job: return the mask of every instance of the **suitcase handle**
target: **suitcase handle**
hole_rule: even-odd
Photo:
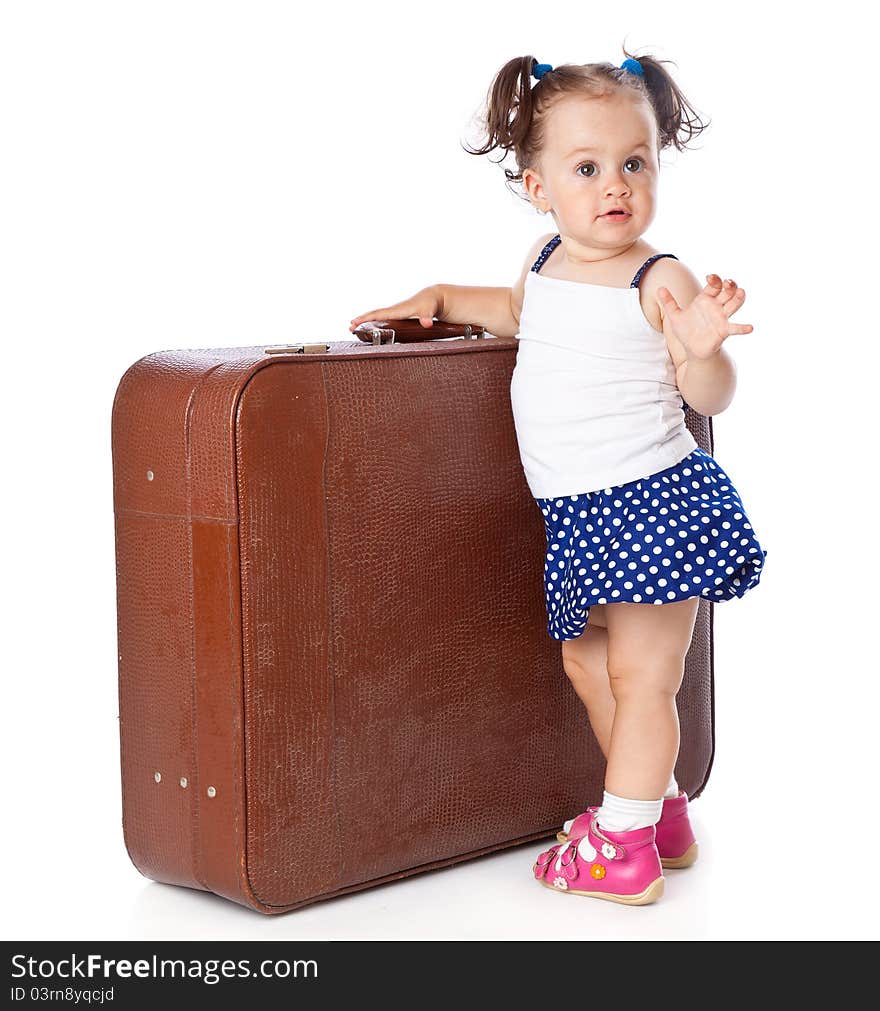
[[[430,328],[423,327],[417,317],[387,321],[367,321],[361,324],[352,331],[360,340],[374,344],[419,342],[449,338],[449,337],[482,338],[485,332],[485,327],[475,324],[461,324],[435,320]]]

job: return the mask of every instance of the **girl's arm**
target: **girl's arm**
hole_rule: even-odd
[[[431,285],[405,301],[360,315],[351,320],[349,329],[353,331],[360,324],[369,320],[419,318],[423,326],[430,328],[433,317],[445,322],[478,324],[497,337],[512,337],[519,333],[519,322],[523,299],[525,277],[541,250],[554,233],[549,233],[536,240],[529,250],[517,280],[512,287],[490,287],[441,284]]]
[[[512,302],[513,293],[511,287],[489,287],[440,284],[435,286],[440,304],[438,319],[452,323],[473,323],[481,325],[490,333],[500,337],[513,337],[518,331],[518,321],[514,316]]]
[[[520,316],[523,302],[525,278],[543,248],[555,233],[547,233],[534,240],[527,253],[518,276],[512,288],[486,288],[445,285],[439,285],[443,306],[442,319],[454,323],[481,322],[489,332],[500,337],[513,337],[519,333]],[[478,313],[484,313],[493,322],[485,322]]]
[[[684,401],[700,414],[707,416],[718,414],[727,408],[732,401],[736,388],[736,367],[730,355],[722,348],[706,359],[686,358],[677,372],[678,386]]]
[[[731,357],[722,345],[729,335],[750,333],[753,329],[752,324],[733,324],[729,319],[744,303],[746,293],[731,280],[723,282],[717,274],[707,274],[707,285],[702,287],[694,274],[679,261],[666,258],[656,263],[665,265],[653,274],[651,281],[659,307],[668,349],[676,368],[677,383],[683,399],[698,413],[709,416],[721,413],[732,401],[736,388],[736,367]]]
[[[518,332],[518,320],[514,318],[511,288],[498,287],[459,286],[443,284],[435,284],[422,289],[410,298],[396,304],[372,310],[351,320],[349,330],[353,332],[360,324],[369,321],[418,318],[425,329],[430,329],[434,319],[454,323],[470,323],[481,325],[487,331],[498,336],[512,336]]]

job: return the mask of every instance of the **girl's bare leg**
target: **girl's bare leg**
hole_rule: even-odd
[[[603,754],[607,758],[609,751],[613,721],[616,704],[611,688],[607,664],[608,642],[608,632],[605,626],[605,605],[593,605],[590,609],[587,627],[579,638],[562,641],[563,667],[575,691],[585,706],[592,729]]]
[[[674,768],[680,741],[680,731],[675,697],[680,687],[698,609],[699,597],[658,605],[620,601],[605,606],[607,627],[607,673],[615,705],[607,754],[605,790],[617,796],[631,799],[652,800],[662,797]],[[602,725],[605,709],[600,696],[598,719]]]
[[[609,633],[607,627],[607,605],[593,605],[590,610],[587,628],[579,638],[562,641],[563,666],[576,692],[587,710],[592,729],[603,754],[607,759],[609,755],[616,708],[616,702],[608,669],[608,651]],[[693,599],[681,603],[694,605],[690,634],[688,634],[685,655],[689,647],[699,601]],[[674,697],[678,690],[677,686],[673,696],[673,709],[677,724],[677,710],[674,704]],[[669,775],[673,772],[678,750],[677,746]],[[657,610],[663,610],[669,606],[649,605]],[[664,791],[670,779],[668,775],[663,784]],[[617,609],[619,604],[609,605]]]

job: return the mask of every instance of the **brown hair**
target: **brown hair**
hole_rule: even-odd
[[[680,151],[710,124],[701,120],[662,63],[666,62],[649,55],[635,57],[622,47],[626,57],[638,59],[643,71],[643,77],[607,62],[584,64],[563,64],[545,72],[539,80],[533,80],[532,73],[538,62],[532,55],[510,59],[498,72],[489,89],[485,108],[478,119],[488,140],[478,149],[464,148],[468,153],[478,155],[487,154],[497,147],[504,151],[499,162],[512,150],[516,160],[518,171],[504,170],[508,182],[522,182],[524,168],[535,167],[544,143],[544,121],[551,107],[565,95],[580,95],[597,98],[628,90],[641,97],[650,104],[657,122],[659,151],[673,145]]]

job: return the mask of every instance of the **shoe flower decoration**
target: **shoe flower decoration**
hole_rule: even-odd
[[[568,883],[576,880],[580,875],[579,860],[583,865],[592,866],[591,873],[594,878],[604,877],[604,868],[593,863],[597,856],[597,851],[590,841],[587,834],[579,838],[570,839],[565,843],[557,843],[540,854],[533,865],[533,874],[537,880],[555,871],[551,882],[554,887],[565,889],[569,887]],[[597,866],[601,868],[601,874],[597,875],[594,870]]]

